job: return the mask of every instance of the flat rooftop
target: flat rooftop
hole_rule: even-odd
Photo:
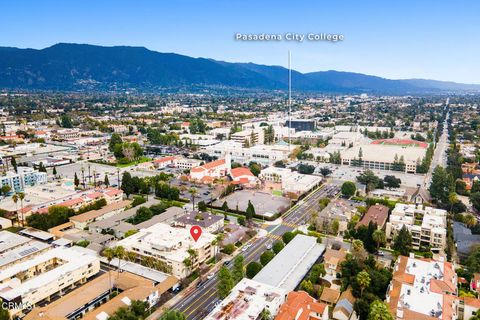
[[[0,286],[0,296],[6,300],[10,301],[23,295],[28,292],[42,287],[81,267],[99,260],[93,251],[75,246],[70,248],[64,247],[58,247],[47,251],[28,260],[19,263],[0,271]],[[55,268],[22,282],[15,276],[20,273],[28,270],[53,259],[58,259],[64,262]]]
[[[173,276],[170,275],[157,270],[124,260],[120,260],[120,264],[119,263],[119,259],[115,258],[110,261],[110,264],[106,258],[102,257],[101,259],[104,263],[112,265],[116,268],[120,266],[120,270],[126,271],[133,274],[140,276],[158,283],[164,282],[168,278]]]
[[[325,251],[325,245],[317,243],[317,238],[299,234],[262,269],[252,280],[272,286],[281,288],[289,292],[295,289],[313,265]]]
[[[201,248],[212,242],[216,237],[204,231],[198,241],[194,241],[190,234],[189,229],[178,227],[172,227],[166,224],[158,223],[148,228],[142,229],[137,233],[126,238],[118,242],[118,244],[128,249],[133,248],[139,248],[141,253],[144,251],[153,252],[152,254],[160,254],[170,260],[181,262],[189,256],[187,252],[188,248],[196,249]]]
[[[0,253],[2,253],[24,244],[32,240],[28,238],[8,231],[0,231]]]
[[[227,319],[246,320],[257,319],[260,314],[265,307],[269,306],[270,310],[280,306],[285,300],[287,293],[285,290],[258,282],[250,279],[244,278],[234,287],[229,295],[208,315],[203,319],[208,320],[220,320]]]

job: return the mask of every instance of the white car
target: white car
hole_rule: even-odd
[[[211,273],[207,275],[207,279],[209,280],[213,278],[215,274],[213,273]]]

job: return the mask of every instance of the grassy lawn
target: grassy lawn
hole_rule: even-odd
[[[281,190],[272,190],[272,195],[277,196],[282,196],[283,194]]]
[[[121,168],[123,168],[135,165],[146,162],[150,161],[153,159],[146,157],[142,157],[138,160],[123,164],[116,164],[116,167]]]

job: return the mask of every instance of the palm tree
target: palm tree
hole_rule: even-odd
[[[195,198],[198,193],[198,190],[195,188],[193,187],[188,190],[188,191],[191,195],[193,207],[194,212],[195,210]]]
[[[24,210],[23,202],[24,198],[25,200],[25,194],[22,192],[21,191],[18,195],[19,200],[20,198],[21,208],[21,218],[22,228],[24,225],[24,215],[23,208]]]
[[[361,271],[361,272],[357,274],[356,279],[357,282],[360,287],[361,291],[361,296],[363,296],[363,290],[369,286],[371,281],[370,275],[365,271]]]
[[[15,204],[16,209],[17,221],[21,221],[20,220],[18,209],[17,203],[19,199],[18,195],[16,194],[15,193],[12,197],[12,199]]]
[[[354,239],[352,243],[352,251],[353,257],[354,255],[357,260],[359,259],[363,256],[364,250],[364,245],[362,241],[357,239]]]
[[[125,255],[125,250],[123,246],[117,246],[113,249],[114,253],[114,257],[116,257],[118,261],[117,272],[117,283],[119,279],[120,267],[121,259],[123,259]],[[117,294],[118,292],[118,286],[117,288]]]
[[[372,237],[374,241],[377,245],[377,253],[379,250],[379,248],[382,243],[385,243],[386,239],[386,237],[385,232],[379,229],[378,229],[373,232]]]
[[[103,254],[106,258],[109,264],[109,266],[111,262],[115,256],[115,253],[113,249],[111,248],[106,248],[103,252]],[[109,271],[109,288],[110,294],[112,290],[111,275],[111,271]]]

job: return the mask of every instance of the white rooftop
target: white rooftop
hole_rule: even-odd
[[[204,231],[196,243],[191,236],[188,228],[175,227],[162,223],[158,223],[147,228],[141,230],[137,233],[126,238],[118,242],[118,245],[124,246],[126,248],[136,248],[141,251],[153,251],[153,254],[160,254],[170,260],[181,262],[189,256],[187,250],[191,248],[196,249],[203,247],[215,240],[215,236],[205,231]]]
[[[216,320],[229,319],[244,320],[259,319],[259,316],[263,309],[268,309],[272,315],[276,314],[280,306],[285,300],[287,293],[285,290],[261,283],[250,279],[244,278],[233,288],[231,292],[217,307],[213,309],[211,313],[204,318],[204,320]]]
[[[295,289],[313,265],[323,253],[326,250],[324,245],[317,243],[317,238],[299,234],[262,269],[253,279],[259,282],[284,289],[288,292]]]
[[[26,261],[14,265],[4,270],[0,271],[0,296],[6,300],[11,300],[24,295],[28,292],[33,291],[61,278],[65,275],[88,264],[92,263],[98,259],[90,250],[75,246],[70,248],[64,247],[57,247]],[[56,258],[64,262],[53,269],[22,282],[21,280],[15,277],[18,274],[50,260]]]
[[[28,238],[8,231],[0,231],[0,253],[2,253],[16,247],[31,241],[32,240]]]
[[[430,291],[430,280],[435,279],[442,280],[444,276],[444,264],[434,261],[427,261],[409,258],[407,264],[406,269],[406,273],[415,275],[415,279],[413,285],[403,284],[400,293],[400,302],[410,310],[424,314],[429,314],[433,310],[437,313],[443,311],[443,295]]]

